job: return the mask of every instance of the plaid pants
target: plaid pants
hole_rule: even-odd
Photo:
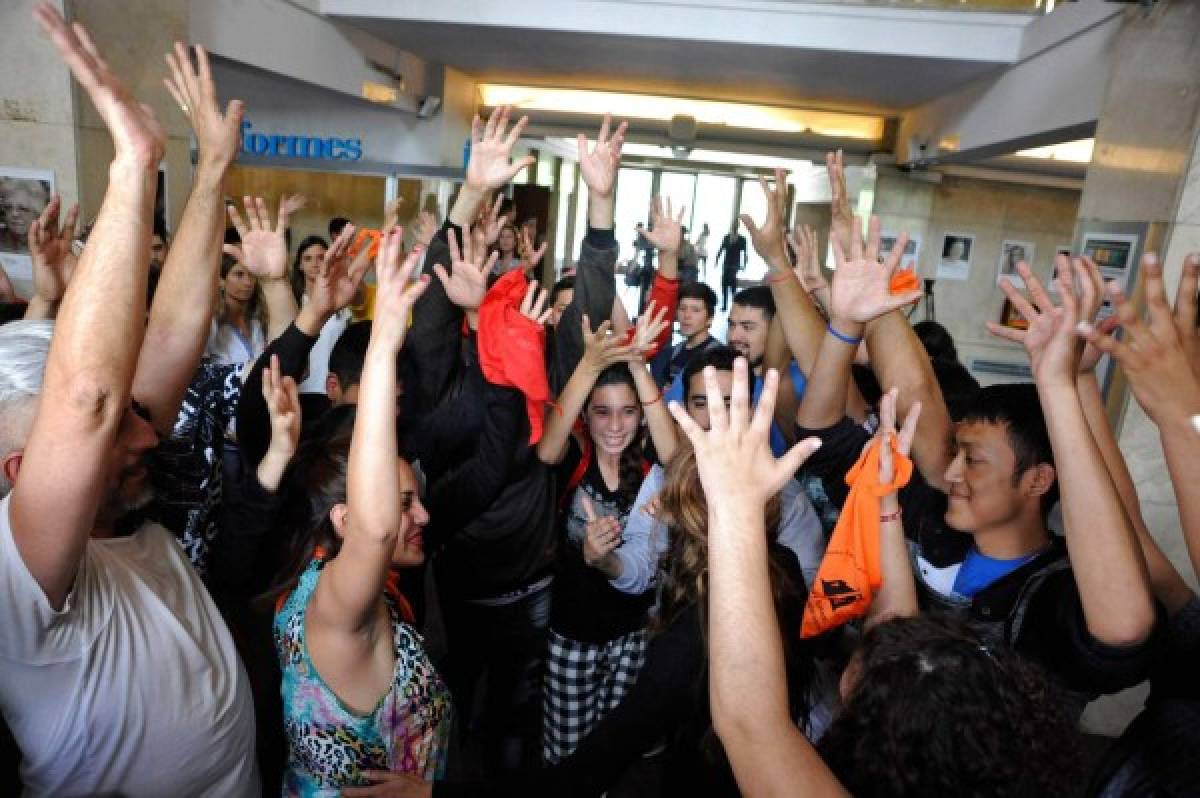
[[[549,633],[549,647],[543,686],[543,760],[551,765],[571,755],[582,740],[622,699],[635,682],[645,661],[647,642],[646,631],[642,629],[601,644],[574,641],[560,636],[551,629]]]

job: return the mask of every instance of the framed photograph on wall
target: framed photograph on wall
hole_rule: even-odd
[[[1099,268],[1105,280],[1116,280],[1123,290],[1128,290],[1130,283],[1130,275],[1134,272],[1136,265],[1134,261],[1138,254],[1139,236],[1132,234],[1108,233],[1084,233],[1081,253],[1091,258]]]
[[[1024,261],[1033,269],[1036,251],[1036,247],[1033,242],[1017,240],[1003,240],[1001,246],[1000,254],[997,263],[997,284],[1001,278],[1007,278],[1016,288],[1024,289],[1024,282],[1017,270],[1017,263]]]
[[[908,240],[901,260],[900,269],[916,270],[921,242],[921,236],[911,236]],[[881,237],[880,257],[884,258],[891,254],[899,234],[891,232],[882,232]]]
[[[1072,257],[1072,251],[1070,245],[1058,245],[1055,249],[1055,256],[1052,260],[1049,281],[1046,286],[1048,291],[1053,294],[1057,294],[1057,285],[1058,269],[1057,260],[1058,256]]]
[[[55,191],[53,171],[0,166],[0,263],[11,278],[26,280],[32,280],[32,267],[27,240],[29,228],[48,204]]]
[[[936,279],[964,281],[969,278],[970,263],[975,241],[975,236],[970,234],[949,232],[944,234],[938,267],[937,266]]]
[[[1028,329],[1028,323],[1020,314],[1010,300],[1006,298],[1002,307],[999,322],[1003,326],[1015,329],[1024,330]]]

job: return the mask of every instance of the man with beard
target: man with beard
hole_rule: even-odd
[[[61,304],[57,322],[22,322],[0,328],[0,525],[0,706],[23,755],[21,777],[26,795],[249,796],[259,795],[250,687],[225,623],[173,534],[155,523],[144,523],[124,534],[118,519],[149,501],[147,455],[172,424],[202,348],[212,309],[194,301],[199,289],[213,285],[222,226],[221,182],[237,150],[242,106],[234,101],[224,115],[216,107],[206,54],[197,47],[198,70],[181,44],[169,57],[172,92],[199,133],[200,152],[191,199],[178,235],[183,252],[212,253],[167,266],[149,324],[143,306],[157,172],[166,140],[158,121],[114,75],[81,25],[69,26],[49,4],[40,4],[34,13],[111,132],[115,154],[101,211]],[[165,337],[165,312],[174,333]]]

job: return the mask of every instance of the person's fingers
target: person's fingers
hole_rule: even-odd
[[[255,207],[259,221],[260,229],[266,231],[270,231],[271,227],[269,214],[266,202],[263,197],[255,197]]]
[[[1033,273],[1027,262],[1021,261],[1016,264],[1017,271],[1024,282],[1030,298],[1039,312],[1048,314],[1054,310],[1055,304],[1039,278]],[[1066,271],[1070,271],[1070,264],[1069,260],[1062,266]]]
[[[740,219],[743,224],[751,234],[752,237],[759,235],[760,231],[758,227],[753,220],[748,214],[740,214],[738,218]]]
[[[435,274],[441,282],[444,287],[448,288],[450,281],[450,277],[445,268],[442,264],[434,264],[432,268]]]
[[[1090,321],[1095,315],[1098,305],[1098,284],[1094,279],[1088,266],[1083,259],[1075,259],[1072,263],[1073,271],[1079,275],[1080,296],[1079,301],[1080,308],[1079,318]]]
[[[483,141],[487,141],[494,138],[497,127],[499,122],[505,113],[505,107],[501,106],[494,109],[488,117],[483,129],[481,139]]]
[[[996,337],[1022,344],[1028,331],[1025,330],[1012,328],[990,321],[986,321],[985,324],[990,334]]]
[[[232,257],[241,262],[244,260],[243,252],[240,246],[232,244],[223,244],[222,249],[223,253]]]
[[[885,260],[885,264],[888,274],[895,273],[900,266],[909,240],[908,232],[901,232],[897,237],[893,247]]]
[[[504,142],[506,149],[510,151],[517,143],[528,125],[529,121],[528,116],[522,116],[510,131]]]
[[[885,312],[893,311],[906,306],[921,299],[923,295],[922,289],[915,289],[901,294],[896,294],[890,295],[884,303]]]
[[[582,498],[581,502],[586,521],[593,522],[597,520],[597,517],[593,505],[588,496],[584,495]]]
[[[1178,336],[1174,317],[1167,296],[1164,283],[1162,265],[1154,253],[1147,253],[1143,258],[1146,302],[1149,319],[1149,327],[1160,340],[1173,340]]]
[[[1114,281],[1109,283],[1108,289],[1114,308],[1114,313],[1120,320],[1121,325],[1130,339],[1127,343],[1134,348],[1151,337],[1151,332],[1117,283]]]
[[[672,416],[680,428],[695,448],[699,448],[704,438],[704,431],[687,412],[679,401],[670,401],[667,407],[668,411]],[[652,515],[657,511],[657,505],[647,504],[647,514]]]
[[[1025,321],[1032,323],[1040,314],[1018,289],[1014,287],[1007,277],[1000,278],[1000,287],[1002,291]]]
[[[1082,320],[1075,327],[1075,332],[1103,353],[1108,354],[1128,368],[1137,357],[1136,351],[1128,344],[1119,340],[1110,334],[1104,334],[1092,324]]]
[[[270,366],[263,368],[261,378],[261,392],[269,410],[274,405],[273,401],[275,393],[274,382],[274,374]]]
[[[588,314],[584,313],[581,318],[581,327],[584,338],[589,339],[594,338],[594,334],[590,326]]]
[[[865,255],[865,244],[862,233],[862,227],[861,222],[858,216],[851,214],[851,260],[858,261],[864,259]]]
[[[786,479],[796,474],[805,462],[821,445],[821,439],[814,437],[810,437],[799,442],[788,450],[783,456],[776,461],[776,480],[781,484],[785,483]]]
[[[922,407],[921,401],[914,401],[910,407],[904,421],[898,436],[898,447],[901,453],[907,456],[911,452]]]
[[[1200,253],[1191,253],[1185,259],[1177,291],[1175,303],[1175,316],[1179,329],[1194,334],[1197,326],[1197,291],[1200,284]]]
[[[611,114],[605,112],[597,137],[597,145],[602,144],[607,142],[609,138],[609,133],[611,122]]]
[[[754,408],[750,423],[750,430],[762,440],[768,439],[772,422],[773,424],[774,411],[780,380],[778,371],[771,367],[764,376],[764,384],[758,403]]]
[[[524,315],[529,315],[532,308],[535,295],[538,287],[536,281],[529,281],[526,290],[524,297],[520,305],[520,312]]]
[[[499,251],[493,251],[479,269],[480,275],[486,275],[491,273],[498,259],[499,255]]]
[[[1074,268],[1069,259],[1057,276],[1060,297],[1062,301],[1061,305],[1065,324],[1073,327],[1078,317],[1078,310],[1079,304],[1075,291],[1075,279]]]
[[[894,387],[881,396],[880,402],[879,427],[880,431],[893,431],[895,427],[895,421],[896,399],[898,395],[898,388]]]
[[[261,229],[256,209],[254,205],[253,198],[247,195],[243,197],[243,204],[245,211],[245,217],[249,231],[256,231]]]
[[[200,96],[205,102],[208,107],[215,108],[215,88],[212,76],[207,52],[203,45],[194,45],[198,77],[198,85]]]
[[[579,133],[576,138],[577,150],[577,155],[578,159],[581,164],[585,162],[588,156],[587,149],[587,141],[585,136],[583,133]]]
[[[747,366],[745,358],[740,357],[735,360],[728,423],[729,429],[736,435],[740,435],[747,425],[749,421],[751,413],[749,405],[749,389],[747,375]]]
[[[60,236],[64,241],[69,242],[75,237],[78,225],[79,213],[79,203],[72,203],[67,212],[63,225],[61,229]]]
[[[244,239],[248,232],[247,224],[243,219],[235,203],[230,202],[226,207],[231,222],[237,231],[240,238]]]
[[[524,169],[533,165],[537,160],[532,156],[525,156],[516,161],[509,167],[505,182],[510,182],[519,173]]]

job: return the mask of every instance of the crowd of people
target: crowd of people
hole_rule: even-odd
[[[466,174],[446,219],[386,226],[372,248],[357,246],[353,219],[291,246],[288,222],[300,199],[248,197],[227,211],[222,186],[239,148],[243,103],[219,106],[206,51],[179,45],[167,57],[166,86],[193,128],[198,151],[191,193],[173,238],[152,217],[164,132],[83,30],[43,3],[34,14],[109,131],[115,152],[103,201],[84,237],[78,211],[53,198],[28,231],[35,295],[7,306],[0,348],[0,706],[26,795],[247,796],[612,795],[639,772],[663,795],[1057,796],[1184,795],[1200,791],[1200,600],[1152,537],[1107,415],[1095,368],[1106,355],[1121,366],[1134,398],[1157,427],[1193,572],[1200,564],[1200,434],[1199,256],[1188,257],[1172,307],[1156,256],[1143,258],[1147,318],[1084,257],[1058,256],[1053,291],[1023,263],[1016,267],[1027,291],[1002,283],[1026,328],[990,327],[1027,352],[1034,382],[981,387],[961,364],[944,327],[910,324],[904,312],[922,293],[900,263],[906,236],[881,256],[880,223],[851,215],[840,154],[831,155],[833,278],[824,277],[812,229],[785,230],[784,172],[760,181],[767,200],[763,218],[740,217],[717,250],[730,331],[724,344],[709,332],[719,299],[695,274],[708,257],[708,231],[688,245],[682,211],[654,202],[638,243],[658,260],[633,319],[617,296],[614,197],[626,127],[605,119],[592,144],[579,135],[579,169],[587,191],[587,227],[574,273],[545,290],[534,278],[545,249],[498,195],[529,162],[511,154],[527,123],[503,108],[474,123]],[[1085,746],[1078,719],[1088,701],[1148,681],[1152,691],[1131,728],[1099,757]],[[748,245],[768,264],[763,284],[736,290]]]

